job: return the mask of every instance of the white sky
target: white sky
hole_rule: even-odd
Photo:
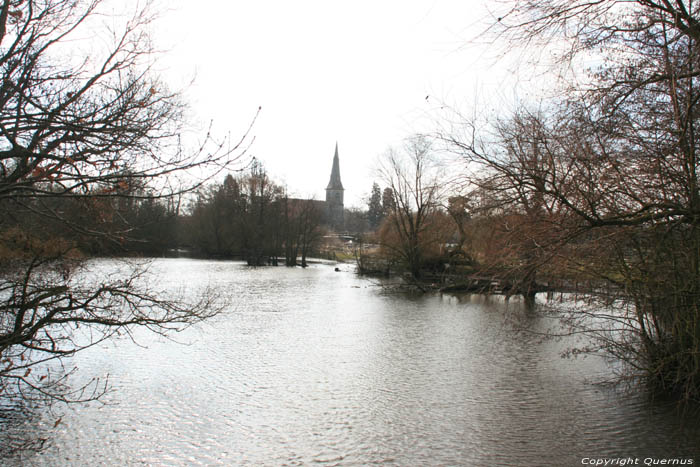
[[[166,80],[175,88],[186,86],[194,77],[194,84],[187,89],[186,97],[203,128],[210,119],[219,135],[230,133],[235,140],[244,130],[260,105],[263,109],[253,130],[256,140],[250,153],[262,161],[272,178],[287,186],[291,194],[324,199],[336,140],[339,146],[341,177],[346,191],[345,206],[363,206],[375,179],[376,157],[414,132],[430,129],[433,112],[444,103],[453,105],[476,100],[503,99],[512,83],[512,73],[493,60],[494,49],[466,45],[484,28],[486,13],[481,1],[457,0],[357,0],[352,2],[328,0],[279,0],[195,1],[176,0],[151,32],[158,46],[170,49],[160,62]]]

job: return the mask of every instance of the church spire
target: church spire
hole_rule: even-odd
[[[344,224],[344,204],[343,206],[344,190],[340,176],[338,148],[338,143],[336,142],[335,152],[333,162],[330,180],[326,190],[326,217],[328,225],[337,231],[342,231]]]
[[[326,190],[344,190],[341,180],[340,175],[339,164],[338,147],[338,143],[336,142],[335,150],[335,154],[333,160],[332,170],[330,180]]]

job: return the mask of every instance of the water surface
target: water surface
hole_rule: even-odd
[[[194,290],[209,285],[232,299],[232,306],[212,320],[172,336],[173,340],[138,331],[135,343],[127,338],[91,349],[74,358],[82,377],[108,374],[112,390],[101,403],[55,408],[41,423],[51,440],[45,451],[24,460],[28,465],[457,465],[580,465],[583,457],[639,457],[685,458],[699,455],[700,426],[696,420],[678,415],[672,407],[597,384],[610,377],[610,370],[602,359],[562,359],[559,354],[572,342],[554,342],[530,333],[515,332],[524,325],[542,331],[553,323],[527,312],[517,303],[474,296],[410,296],[389,292],[374,281],[356,276],[350,265],[335,273],[333,266],[318,264],[306,269],[249,268],[240,263],[179,259],[156,260],[159,285]],[[94,264],[95,269],[112,267],[105,259]],[[63,423],[52,428],[59,415]]]

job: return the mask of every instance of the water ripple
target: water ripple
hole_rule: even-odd
[[[552,343],[511,331],[514,308],[496,300],[385,296],[368,282],[349,273],[336,273],[331,266],[319,265],[307,269],[247,268],[238,263],[184,260],[159,260],[152,266],[166,277],[160,282],[176,289],[186,284],[215,286],[236,300],[230,310],[211,321],[175,336],[177,342],[140,332],[135,336],[141,347],[127,340],[93,349],[75,357],[76,363],[86,375],[109,374],[114,389],[104,406],[96,404],[63,408],[63,425],[52,431],[48,415],[44,424],[53,441],[46,450],[30,459],[29,465],[406,465],[577,465],[583,455],[610,456],[644,455],[667,456],[697,455],[700,426],[667,410],[589,383],[610,372],[601,361],[562,360],[559,355],[565,343]]]

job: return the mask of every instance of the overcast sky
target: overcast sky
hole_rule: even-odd
[[[292,195],[324,199],[336,141],[339,147],[341,175],[346,192],[345,205],[362,206],[375,177],[376,157],[414,132],[429,129],[435,110],[444,104],[460,105],[478,98],[482,103],[495,96],[503,100],[504,87],[511,86],[509,72],[493,59],[493,50],[467,44],[484,28],[487,12],[480,1],[451,0],[373,1],[284,0],[190,1],[179,0],[167,3],[171,9],[152,31],[157,45],[170,49],[160,64],[167,81],[179,88],[194,79],[186,94],[195,117],[201,122],[213,120],[216,133],[240,136],[260,105],[263,109],[253,130],[256,140],[250,152],[262,161],[273,178],[287,186]]]

